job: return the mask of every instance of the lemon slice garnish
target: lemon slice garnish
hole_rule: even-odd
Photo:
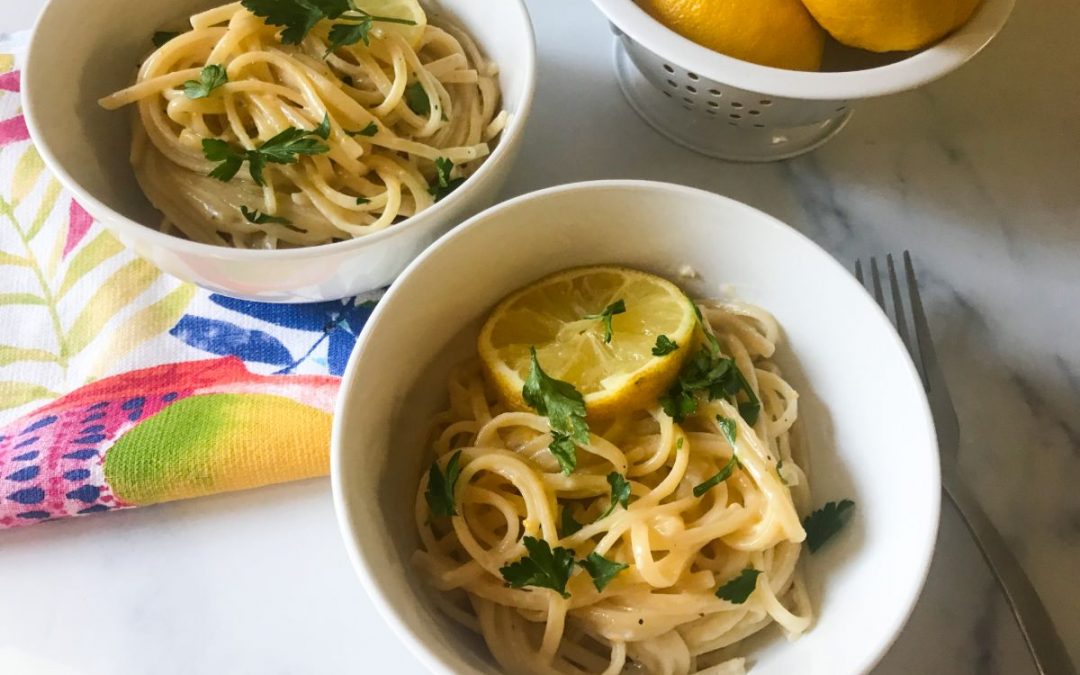
[[[530,348],[535,346],[539,362],[548,376],[571,383],[583,395],[589,416],[609,417],[617,413],[655,405],[657,398],[671,385],[690,350],[697,320],[691,303],[678,287],[659,276],[621,267],[603,266],[573,269],[551,275],[513,293],[498,304],[482,328],[477,344],[486,375],[510,406],[528,411],[521,390],[531,365]],[[659,357],[652,353],[661,334],[676,343],[679,348]],[[611,334],[607,342],[607,323],[600,316],[621,300],[626,311],[610,314]]]

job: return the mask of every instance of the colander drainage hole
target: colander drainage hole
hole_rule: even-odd
[[[692,104],[694,103],[694,99],[690,97],[685,97],[684,96],[683,101],[688,104]]]
[[[747,112],[751,115],[756,116],[761,114],[759,110],[753,109],[751,109]]]
[[[759,102],[760,105],[765,106],[771,106],[774,102],[770,99],[761,99]]]
[[[669,98],[672,98],[672,94],[669,91],[663,90],[662,93]]]
[[[686,89],[686,90],[690,92],[696,94],[697,90],[694,86],[688,85],[687,84]]]
[[[755,123],[753,126],[756,128],[765,128],[765,125],[760,123]]]
[[[719,103],[715,101],[708,101],[707,105],[711,108],[717,108],[719,107]]]
[[[743,115],[733,113],[728,116],[732,119],[741,119]]]
[[[675,70],[671,65],[665,63],[664,65],[663,63],[663,69],[670,74],[674,74]]]
[[[691,72],[687,73],[688,78],[695,81],[699,80],[699,76],[695,73]]]
[[[737,109],[743,108],[744,107],[742,103],[736,101],[732,101],[734,102],[731,102],[731,107]]]
[[[723,93],[719,90],[714,88],[715,89],[710,89],[709,92],[712,96],[717,97],[721,97]]]

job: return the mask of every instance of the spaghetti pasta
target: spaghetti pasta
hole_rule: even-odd
[[[602,424],[593,421],[589,442],[580,447],[577,469],[565,476],[549,449],[553,439],[548,417],[508,409],[485,380],[476,361],[460,366],[449,380],[449,407],[436,417],[432,445],[438,467],[460,450],[456,516],[435,518],[425,497],[430,477],[421,478],[414,510],[421,544],[412,561],[438,593],[438,604],[450,618],[481,635],[506,673],[550,674],[621,673],[740,675],[745,663],[736,655],[738,642],[774,623],[791,638],[808,629],[812,612],[800,571],[800,554],[805,534],[799,517],[809,509],[809,489],[795,441],[798,396],[771,359],[780,335],[776,321],[763,309],[735,302],[699,305],[723,352],[733,360],[760,401],[760,415],[745,415],[725,397],[699,402],[696,411],[677,422],[659,405],[621,413]],[[572,551],[576,560],[595,553],[625,568],[600,590],[582,572],[569,577],[566,596],[544,587],[509,588],[501,571],[525,554],[524,536]],[[742,602],[720,598],[716,589],[751,568],[758,573]],[[614,489],[604,478],[613,471],[629,481],[630,498],[624,508],[615,508]]]
[[[426,209],[441,196],[437,186],[469,177],[486,158],[509,118],[501,108],[496,65],[486,60],[466,33],[453,26],[428,24],[420,8],[416,25],[374,24],[366,43],[330,46],[330,22],[320,21],[296,44],[283,44],[278,29],[235,2],[190,17],[191,29],[165,42],[142,63],[135,84],[99,100],[109,110],[136,104],[131,160],[138,182],[150,201],[164,214],[162,229],[204,243],[243,248],[297,247],[330,243],[379,231]],[[217,138],[248,154],[285,129],[316,131],[322,125],[324,151],[265,166],[263,182],[242,171],[224,182],[209,176],[215,166],[202,143]],[[226,81],[197,99],[185,94],[184,84],[198,79],[207,66],[223,67]]]

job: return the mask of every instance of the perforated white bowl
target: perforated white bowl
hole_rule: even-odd
[[[788,158],[815,149],[838,132],[850,117],[853,102],[916,88],[937,79],[958,68],[984,48],[1003,27],[1014,6],[1014,0],[985,0],[967,24],[936,44],[919,52],[875,55],[833,44],[826,48],[825,72],[801,72],[761,66],[729,57],[692,42],[657,22],[632,0],[592,0],[610,21],[615,35],[615,69],[618,82],[631,106],[655,129],[680,144],[707,155],[738,161],[768,161]]]

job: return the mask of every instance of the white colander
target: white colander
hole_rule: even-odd
[[[615,71],[618,82],[631,106],[655,129],[680,144],[707,155],[738,161],[770,161],[792,157],[816,148],[837,133],[847,122],[856,101],[916,88],[950,73],[978,53],[1004,26],[1015,0],[985,0],[968,23],[935,45],[919,52],[877,56],[831,43],[826,49],[825,72],[800,72],[762,66],[728,57],[692,42],[657,22],[632,0],[592,0],[610,21],[615,35]]]

